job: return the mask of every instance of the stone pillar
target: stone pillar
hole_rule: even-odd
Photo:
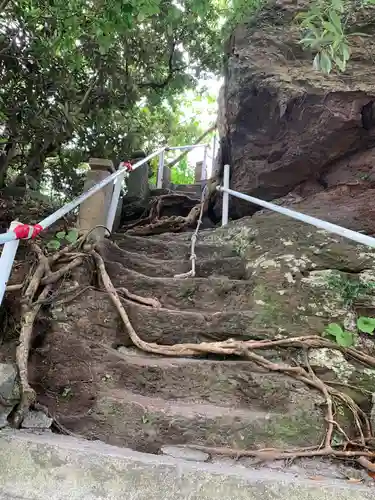
[[[119,229],[121,225],[122,212],[123,206],[123,198],[122,194],[120,194],[119,201],[117,207],[116,213],[113,225],[112,232],[117,232]]]
[[[203,165],[203,161],[198,161],[200,162],[196,162],[195,171],[195,183],[201,183],[201,178]]]
[[[164,165],[163,178],[163,183],[162,187],[166,189],[169,189],[171,186],[171,168],[167,167],[169,166]]]
[[[82,203],[79,210],[78,223],[78,228],[81,233],[86,233],[91,231],[88,240],[89,243],[94,243],[104,238],[106,231],[103,227],[93,229],[97,226],[106,226],[108,212],[113,190],[113,182],[109,184]],[[96,158],[90,158],[89,163],[90,166],[84,186],[84,192],[109,176],[114,170],[113,162],[109,160]]]
[[[127,191],[123,201],[132,201],[136,200],[142,201],[149,196],[149,167],[147,162],[134,170],[130,172],[129,177],[125,180]],[[137,158],[131,163],[136,163],[136,161],[141,160]]]

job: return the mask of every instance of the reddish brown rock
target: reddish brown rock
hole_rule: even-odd
[[[321,198],[318,192],[348,182],[365,181],[361,192],[372,187],[365,184],[372,179],[372,158],[375,153],[372,149],[375,145],[375,115],[373,108],[375,93],[373,82],[373,60],[374,38],[353,40],[353,55],[345,74],[325,76],[313,70],[311,53],[303,52],[299,43],[300,35],[298,27],[294,21],[295,14],[303,8],[303,2],[288,3],[283,0],[272,5],[247,24],[238,26],[232,35],[227,59],[225,86],[222,94],[219,131],[227,140],[232,173],[231,188],[268,200],[280,198],[295,190],[302,198],[316,196],[317,204]],[[357,14],[349,21],[355,31],[370,32],[375,16],[373,8]],[[237,217],[253,213],[256,208],[247,203],[237,201],[232,204],[232,216]],[[344,223],[348,215],[344,214],[335,221]],[[335,198],[341,188],[330,192]]]
[[[346,183],[341,183],[316,193],[311,192],[305,197],[298,195],[298,189],[278,202],[283,205],[294,210],[323,219],[329,222],[341,225],[346,228],[371,234],[375,234],[375,208],[374,204],[375,194],[375,184],[361,181],[355,182],[350,181]]]

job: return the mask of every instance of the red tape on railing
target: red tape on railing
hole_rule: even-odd
[[[127,170],[125,171],[131,172],[133,169],[133,165],[129,162],[121,162],[120,165],[121,168],[125,168]]]
[[[33,239],[37,237],[43,229],[43,227],[39,224],[37,224],[33,226],[33,231],[31,237]]]
[[[26,224],[20,224],[14,228],[13,231],[15,234],[17,239],[29,239],[29,238],[33,239],[37,237],[39,233],[43,230],[43,227],[39,224],[37,224],[33,226]]]

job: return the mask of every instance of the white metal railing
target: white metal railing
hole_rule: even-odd
[[[230,166],[225,164],[224,168],[223,181],[223,185],[217,187],[217,190],[223,193],[222,216],[222,227],[228,223],[229,199],[229,195],[242,199],[251,203],[306,223],[316,227],[338,235],[373,248],[375,248],[375,238],[359,233],[325,221],[269,202],[241,193],[230,189]]]
[[[0,245],[4,245],[0,260],[0,306],[3,299],[18,247],[20,239],[31,239],[73,210],[101,189],[110,183],[114,186],[110,205],[108,210],[106,227],[112,231],[114,221],[119,199],[122,183],[128,171],[127,165],[122,163],[117,171],[107,177],[87,191],[62,207],[39,223],[33,226],[20,223],[16,221],[12,222],[7,233],[0,234]],[[222,216],[222,226],[228,225],[229,201],[229,196],[233,196],[251,203],[295,219],[375,249],[375,238],[353,231],[317,218],[247,195],[230,189],[230,165],[224,165],[223,184],[216,189],[223,193]],[[171,148],[163,147],[132,165],[131,171],[146,163],[154,157],[159,156],[158,183],[162,181],[165,164],[165,152]],[[174,147],[174,150],[181,149],[185,150],[200,147],[205,147],[204,156],[206,161],[209,144]],[[202,178],[204,169],[202,167]]]
[[[113,182],[113,189],[111,201],[108,212],[106,226],[109,231],[112,231],[123,181],[129,169],[127,164],[122,162],[117,171],[107,177],[87,191],[62,207],[35,225],[22,224],[17,221],[12,222],[7,232],[0,234],[0,245],[4,245],[0,258],[0,306],[6,290],[6,286],[9,279],[19,244],[20,239],[31,239],[76,208],[93,195],[109,184]],[[206,178],[206,171],[207,151],[210,144],[199,144],[173,147],[164,147],[152,153],[131,166],[131,172],[155,157],[159,156],[159,162],[157,180],[157,186],[162,188],[164,173],[165,161],[165,152],[171,150],[190,150],[201,147],[204,147],[204,168],[202,168],[202,181]]]

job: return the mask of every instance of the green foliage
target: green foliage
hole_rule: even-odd
[[[372,335],[374,334],[375,326],[375,320],[374,318],[364,317],[362,316],[357,319],[357,327],[360,332],[370,334],[368,335]]]
[[[186,157],[184,157],[178,164],[171,169],[171,179],[172,183],[177,184],[194,184],[194,168],[189,165]]]
[[[359,6],[354,3],[344,0],[317,0],[312,5],[309,10],[298,14],[297,19],[299,23],[303,37],[300,42],[304,48],[313,51],[315,55],[313,62],[314,69],[319,70],[328,75],[334,68],[342,73],[346,69],[351,53],[350,46],[351,42],[351,38],[359,36],[368,36],[363,33],[354,32],[348,28],[348,19],[351,13]],[[374,3],[373,0],[363,0],[362,5],[369,3]]]
[[[216,0],[215,2],[217,10],[221,13],[221,17],[223,20],[223,37],[228,36],[231,32],[234,26],[247,20],[265,4],[267,3],[266,0]]]
[[[67,231],[69,232],[61,231],[56,233],[53,239],[48,242],[47,247],[48,249],[53,250],[59,250],[61,247],[63,243],[74,243],[77,241],[78,237],[78,230],[74,228]]]
[[[27,173],[39,183],[47,177],[54,188],[71,196],[82,186],[82,176],[76,167],[91,156],[111,158],[115,163],[130,156],[132,151],[143,149],[150,150],[169,141],[172,134],[170,124],[182,105],[181,96],[189,88],[195,89],[198,79],[220,71],[221,57],[221,14],[212,0],[140,0],[95,2],[88,4],[86,0],[14,0],[6,3],[0,13],[0,187],[5,183],[8,169],[19,174]],[[191,125],[179,122],[180,131]]]
[[[353,333],[345,330],[337,323],[330,323],[327,327],[323,333],[323,336],[326,337],[335,342],[342,347],[349,347],[354,345],[354,337]]]
[[[351,306],[354,300],[358,299],[362,296],[372,292],[375,288],[375,282],[364,283],[356,279],[350,279],[344,275],[340,273],[336,273],[329,276],[327,283],[328,287],[340,295],[344,301],[345,305]]]
[[[330,340],[335,342],[342,347],[350,347],[354,345],[355,341],[355,334],[352,332],[344,330],[338,323],[330,323],[327,327],[323,333],[323,336],[329,338]],[[364,333],[371,335],[374,335],[375,325],[375,319],[367,317],[362,316],[357,319],[357,328],[359,332]]]

